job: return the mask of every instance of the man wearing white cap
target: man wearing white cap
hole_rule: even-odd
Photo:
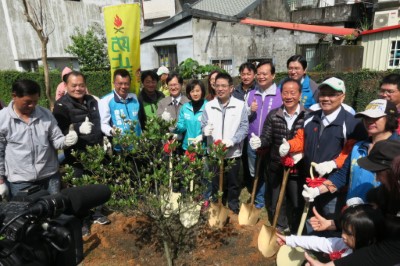
[[[354,118],[352,114],[345,110],[342,106],[345,96],[346,91],[344,82],[337,78],[333,77],[326,80],[319,85],[319,94],[318,98],[321,109],[310,113],[305,121],[304,128],[297,131],[296,137],[289,141],[284,140],[278,151],[282,157],[289,153],[304,152],[304,157],[305,169],[309,169],[312,161],[317,164],[314,167],[320,176],[323,176],[342,166],[344,162],[356,141],[366,139],[367,135],[365,129],[360,120]],[[344,194],[341,201],[337,201],[340,192],[323,194],[315,200],[318,211],[322,211],[325,216],[331,218],[335,218],[340,214],[340,210],[344,203]]]
[[[158,88],[165,96],[169,96],[170,95],[167,83],[167,79],[169,74],[169,70],[167,67],[163,66],[162,66],[157,69],[157,74],[159,77],[159,81]]]

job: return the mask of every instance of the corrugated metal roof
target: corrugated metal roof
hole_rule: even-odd
[[[256,2],[258,1],[256,0],[202,0],[197,2],[192,5],[192,8],[195,9],[207,12],[216,13],[228,16],[234,16],[239,14],[244,10]]]

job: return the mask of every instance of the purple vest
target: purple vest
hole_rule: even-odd
[[[262,96],[258,89],[258,88],[254,90],[250,91],[247,101],[249,107],[255,98],[258,105],[257,111],[249,116],[249,126],[248,137],[250,138],[252,133],[260,137],[265,120],[270,111],[281,106],[282,104],[282,99],[280,89],[274,83],[277,92],[273,95],[268,95],[264,98],[264,102]]]

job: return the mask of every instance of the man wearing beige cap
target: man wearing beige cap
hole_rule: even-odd
[[[169,96],[170,95],[168,87],[166,80],[167,80],[169,74],[169,70],[167,67],[163,66],[162,66],[157,69],[157,74],[159,77],[159,83],[157,87],[158,87],[159,91],[161,91],[165,96]]]
[[[287,141],[284,139],[279,151],[282,157],[289,153],[304,152],[304,162],[306,172],[310,167],[312,162],[315,163],[314,170],[322,177],[341,167],[350,151],[356,141],[367,138],[366,131],[360,120],[354,118],[354,116],[342,107],[346,90],[344,82],[337,78],[333,77],[324,81],[318,86],[319,94],[318,98],[321,109],[310,113],[305,119],[304,129],[299,129],[295,137],[291,140]],[[317,210],[322,212],[325,217],[334,218],[340,214],[340,210],[344,203],[344,196],[338,192],[321,195],[316,199],[315,203]],[[337,201],[339,195],[342,200]]]

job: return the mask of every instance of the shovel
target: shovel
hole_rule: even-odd
[[[220,166],[219,181],[219,185],[218,202],[216,203],[211,203],[209,211],[209,225],[212,227],[216,227],[222,229],[225,224],[226,223],[229,211],[222,203],[223,186],[224,168],[224,162],[222,158],[221,161]]]
[[[179,209],[179,203],[178,201],[181,196],[181,193],[179,193],[173,192],[173,188],[172,179],[173,174],[172,155],[172,151],[169,157],[169,185],[170,189],[169,194],[167,197],[167,202],[162,205],[162,209],[164,212],[164,217],[169,217],[171,214]]]
[[[276,261],[278,266],[301,266],[305,260],[305,250],[299,247],[293,248],[286,245],[282,245],[284,246],[281,246],[277,255],[277,261]],[[298,236],[302,235],[302,231],[303,231],[309,209],[310,203],[306,201],[301,219],[297,233]],[[314,179],[312,168],[314,164],[312,162],[310,169],[310,175],[311,179]]]
[[[254,225],[258,222],[259,218],[259,214],[263,210],[255,208],[254,203],[257,185],[258,185],[259,173],[261,161],[262,158],[260,157],[257,162],[256,167],[256,173],[254,181],[253,186],[250,203],[246,204],[242,204],[240,210],[238,217],[238,221],[240,225]]]
[[[196,224],[199,220],[201,207],[198,203],[194,202],[192,198],[190,197],[188,202],[183,203],[180,212],[180,219],[181,223],[185,228],[189,228]],[[190,193],[191,191],[192,193],[194,184],[193,180],[191,180],[190,183]]]
[[[291,168],[289,167],[285,167],[282,183],[278,200],[276,207],[272,226],[268,226],[263,225],[260,231],[258,238],[258,248],[264,257],[271,257],[275,255],[278,251],[280,247],[277,242],[276,230],[276,226],[280,211],[284,197],[285,193],[286,186],[288,178]]]

